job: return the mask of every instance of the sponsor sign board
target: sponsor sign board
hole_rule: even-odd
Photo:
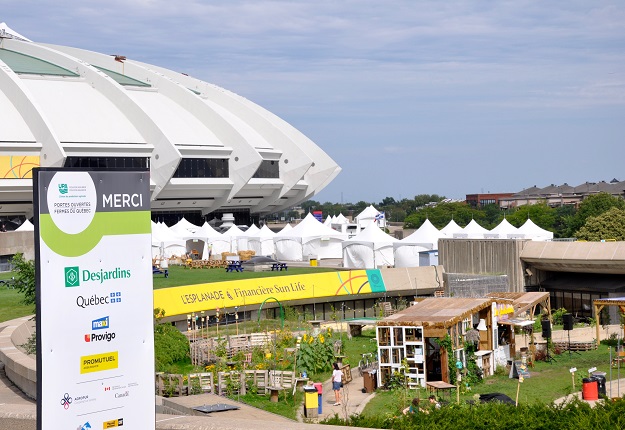
[[[154,290],[154,306],[163,309],[168,316],[188,314],[194,312],[249,305],[260,304],[269,298],[273,298],[281,301],[376,293],[382,293],[386,291],[383,279],[378,269],[360,270],[329,272],[316,274],[261,278],[245,280],[239,280],[235,282],[222,282]]]
[[[153,381],[154,369],[152,276],[151,269],[151,235],[149,173],[125,171],[84,171],[44,168],[34,170],[35,216],[37,278],[37,424],[39,430],[66,428],[110,428],[119,427],[155,429]]]

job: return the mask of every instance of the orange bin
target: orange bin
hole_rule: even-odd
[[[592,377],[588,378],[583,378],[582,383],[583,381],[582,392],[582,398],[585,400],[598,400],[598,382],[596,378]]]

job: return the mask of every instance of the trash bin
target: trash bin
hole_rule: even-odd
[[[598,400],[598,388],[597,379],[592,376],[588,378],[583,378],[582,397],[583,400]]]
[[[318,265],[317,258],[315,257],[310,257],[310,266],[315,267],[319,266]]]
[[[377,384],[377,376],[375,371],[367,371],[363,373],[363,381],[364,389],[366,393],[371,393],[375,391]]]
[[[598,391],[598,395],[601,396],[607,396],[606,389],[606,372],[596,371],[592,373],[592,376],[597,379]]]
[[[318,396],[318,413],[321,414],[322,412],[322,392],[323,388],[322,387],[322,383],[315,383],[313,384],[317,392]]]
[[[305,395],[305,408],[304,413],[307,418],[318,418],[318,398],[319,396],[316,387],[310,385],[306,385],[303,387]]]

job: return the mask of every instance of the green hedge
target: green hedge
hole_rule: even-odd
[[[625,400],[621,399],[614,402],[609,401],[597,403],[593,409],[588,404],[578,399],[558,406],[541,404],[515,406],[497,403],[450,405],[409,416],[403,415],[399,412],[382,416],[369,416],[355,415],[347,422],[337,416],[325,420],[322,424],[345,425],[358,427],[403,430],[426,429],[464,430],[468,429],[485,430],[503,429],[510,430],[562,430],[625,429]]]

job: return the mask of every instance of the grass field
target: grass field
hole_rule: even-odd
[[[198,284],[216,282],[229,281],[265,277],[293,275],[325,272],[335,270],[330,268],[314,268],[310,267],[296,268],[289,268],[288,271],[279,271],[257,272],[248,271],[240,272],[226,272],[225,269],[187,269],[181,266],[171,266],[169,269],[169,277],[165,279],[163,275],[154,275],[153,280],[153,288],[156,289]],[[0,322],[32,314],[34,311],[33,307],[21,305],[22,295],[15,290],[0,286]],[[10,279],[14,274],[10,272],[0,273],[0,279]]]
[[[597,350],[569,354],[568,352],[555,356],[553,363],[537,362],[534,368],[530,368],[530,377],[525,379],[519,386],[518,379],[511,379],[506,375],[497,375],[486,378],[482,383],[472,386],[470,390],[460,396],[461,402],[475,400],[474,396],[487,393],[504,393],[514,400],[516,396],[517,386],[519,390],[519,403],[550,403],[573,392],[573,381],[569,369],[575,366],[578,370],[575,376],[575,391],[580,391],[582,386],[581,378],[588,376],[587,370],[592,367],[596,367],[598,371],[605,371],[609,380],[610,365],[609,350],[607,346],[601,344]],[[394,414],[408,405],[412,398],[418,396],[425,399],[429,393],[424,389],[404,393],[396,391],[380,391],[366,406],[364,414],[368,416],[374,416],[387,413]],[[447,401],[456,402],[455,391],[451,398],[443,397]],[[616,368],[613,372],[613,379],[617,378]],[[621,370],[621,377],[625,377],[625,370]],[[625,393],[625,385],[621,391]]]
[[[162,275],[154,275],[154,289],[166,288],[185,285],[193,285],[197,284],[238,280],[268,277],[321,273],[336,270],[331,268],[295,267],[291,267],[286,271],[277,271],[255,272],[251,271],[235,272],[226,272],[225,269],[188,269],[183,266],[171,266],[169,269],[169,277],[166,278]]]

